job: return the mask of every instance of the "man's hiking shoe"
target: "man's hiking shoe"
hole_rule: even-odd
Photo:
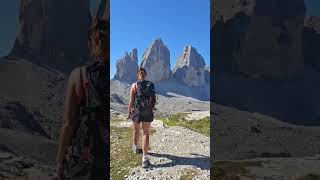
[[[147,168],[151,167],[151,164],[148,158],[147,158],[143,160],[142,163],[142,168]]]

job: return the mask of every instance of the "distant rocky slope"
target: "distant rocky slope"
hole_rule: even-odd
[[[156,112],[155,110],[156,116],[165,116],[171,114],[182,112],[201,111],[205,111],[209,110],[210,105],[209,100],[210,89],[208,86],[200,87],[189,87],[182,84],[178,84],[173,81],[162,81],[155,84],[156,93],[157,98],[157,102],[156,106],[157,110]],[[126,82],[113,79],[110,82],[110,108],[123,113],[127,113],[128,102],[129,102],[130,85]]]
[[[0,59],[0,81],[3,85],[0,89],[0,128],[7,128],[31,134],[38,135],[48,138],[56,139],[59,133],[59,129],[62,123],[62,118],[63,102],[65,91],[65,87],[67,78],[64,74],[53,69],[41,67],[23,59]]]
[[[182,54],[178,59],[172,71],[170,68],[170,52],[168,48],[160,38],[156,38],[147,49],[144,53],[141,63],[139,67],[144,67],[147,71],[147,78],[155,83],[159,84],[166,84],[170,83],[174,86],[179,86],[183,85],[187,88],[205,87],[209,88],[210,72],[209,66],[206,66],[205,62],[202,56],[198,53],[196,49],[190,45],[188,45],[184,48]],[[118,60],[116,66],[117,70],[114,79],[119,80],[125,82],[129,82],[136,81],[136,74],[138,67],[137,51],[135,48],[130,54],[126,53],[123,58]],[[204,95],[203,97],[208,97],[208,95]],[[193,93],[197,93],[196,91]],[[197,95],[193,96],[196,97]]]
[[[320,147],[320,141],[319,133],[320,127],[310,127],[293,125],[282,121],[271,116],[256,112],[251,112],[240,110],[235,108],[217,104],[212,104],[214,111],[214,121],[212,121],[212,139],[211,143],[215,148],[212,157],[216,160],[227,160],[259,158],[281,157],[285,158],[290,157],[298,157],[311,156],[319,153]]]

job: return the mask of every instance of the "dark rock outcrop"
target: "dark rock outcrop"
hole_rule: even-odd
[[[137,49],[133,49],[131,53],[129,54],[126,52],[123,58],[119,59],[116,64],[116,73],[114,78],[116,79],[125,81],[130,82],[134,81],[138,78],[136,76],[138,69],[138,58]]]
[[[320,47],[320,17],[317,17],[313,16],[311,17],[306,17],[305,20],[305,25],[303,35],[303,48],[305,63],[306,66],[310,66],[320,71],[320,55],[319,51]]]
[[[156,38],[145,52],[144,52],[142,60],[140,67],[142,67],[146,69],[147,73],[147,78],[152,81],[155,82],[168,79],[172,76],[172,73],[170,67],[170,51],[160,38]]]
[[[271,0],[231,0],[225,1],[219,0],[213,6],[213,25],[212,29],[213,47],[216,53],[213,53],[216,60],[216,65],[223,66],[227,71],[240,72],[252,78],[289,79],[300,76],[304,67],[301,41],[302,37],[303,23],[305,12],[304,0],[285,1]]]
[[[314,17],[304,22],[305,10],[304,0],[296,0],[292,1],[284,0],[250,0],[241,2],[237,0],[220,0],[213,4],[213,18],[214,22],[211,28],[212,36],[212,43],[211,50],[213,66],[214,70],[212,74],[211,84],[213,88],[210,95],[212,102],[237,109],[241,111],[251,112],[255,112],[270,116],[286,122],[302,125],[319,125],[319,101],[320,97],[318,92],[320,88],[318,85],[320,74],[315,69],[318,63],[317,32],[319,28]]]
[[[91,18],[89,8],[89,1],[85,0],[70,0],[66,1],[62,0],[20,0],[19,21],[19,25],[18,34],[13,48],[9,56],[14,56],[27,59],[37,63],[57,67],[63,70],[70,70],[83,63],[88,59],[88,49],[87,44],[88,34]]]
[[[244,33],[239,42],[240,46],[235,52],[235,63],[237,71],[245,74],[253,78],[289,79],[301,76],[303,71],[304,65],[302,47],[302,35],[305,12],[304,1],[302,0],[287,1],[271,0],[267,1],[256,1],[255,9],[248,26],[248,30]]]

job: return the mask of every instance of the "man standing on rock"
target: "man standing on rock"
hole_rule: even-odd
[[[142,161],[142,167],[145,168],[149,167],[151,164],[147,155],[149,147],[149,131],[151,123],[154,117],[153,111],[155,106],[156,100],[154,84],[150,81],[147,81],[146,78],[147,74],[145,68],[139,68],[137,75],[138,81],[131,85],[130,95],[130,99],[128,107],[128,119],[131,119],[133,122],[133,144],[132,148],[134,153],[137,154],[139,151],[138,145],[139,133],[140,125],[142,130],[142,150],[143,154]]]

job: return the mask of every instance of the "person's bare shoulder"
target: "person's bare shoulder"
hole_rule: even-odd
[[[133,84],[132,82],[131,89],[135,89],[136,87],[136,82],[134,82]]]
[[[80,71],[80,67],[77,67],[79,68],[75,68],[74,71],[73,69],[69,76],[68,81],[68,86],[70,87],[74,87],[77,83],[79,81]]]
[[[136,83],[132,83],[130,90],[131,93],[135,93],[136,89]]]
[[[84,66],[80,67],[75,68],[70,74],[69,79],[69,81],[73,84],[77,84],[75,83],[80,82],[80,71],[82,74],[84,79],[85,77],[86,71],[86,67]],[[80,70],[81,68],[81,72]]]
[[[135,83],[132,83],[131,86],[131,90],[135,85]]]

